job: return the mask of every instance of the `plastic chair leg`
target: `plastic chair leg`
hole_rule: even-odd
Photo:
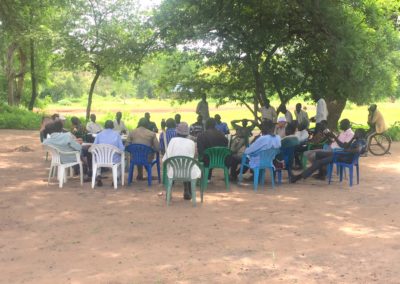
[[[203,184],[204,190],[206,190],[208,185],[208,178],[209,172],[209,168],[204,168]]]
[[[151,186],[152,184],[152,173],[151,166],[145,166],[147,173],[148,177],[147,175],[148,182],[148,186]]]
[[[113,185],[115,190],[117,190],[117,186],[118,174],[118,166],[114,166],[112,167],[113,181]]]
[[[343,179],[343,168],[341,165],[339,168],[339,176],[340,178],[339,179],[341,183]]]
[[[192,201],[193,207],[196,207],[196,180],[191,180],[191,189]]]
[[[327,168],[328,182],[329,185],[331,182],[332,177],[333,165],[331,164],[329,164]]]
[[[260,178],[260,183],[262,187],[264,187],[265,181],[265,175],[266,169],[260,169],[261,173]]]
[[[93,163],[92,172],[92,188],[94,189],[95,182],[97,175],[97,165],[96,167]]]
[[[253,186],[254,191],[257,192],[258,185],[259,181],[259,170],[260,172],[259,168],[255,168],[253,169],[254,173]]]
[[[282,182],[282,170],[278,170],[277,172],[278,176],[278,184],[281,184]]]
[[[167,206],[169,206],[171,197],[172,182],[173,183],[172,179],[168,179],[167,182]]]
[[[350,187],[352,187],[353,183],[353,167],[352,165],[349,169],[349,173]]]
[[[65,173],[65,169],[61,166],[58,166],[58,176],[59,184],[59,188],[62,188],[63,186],[64,177]]]
[[[229,171],[227,167],[224,167],[224,176],[226,189],[229,191]]]
[[[125,163],[121,163],[120,165],[121,173],[121,186],[124,186],[125,168]]]
[[[51,164],[48,178],[48,186],[50,182],[50,180],[51,179],[53,172],[54,168]]]
[[[239,179],[239,183],[242,183],[243,177],[243,173],[244,167],[243,162],[240,167]]]
[[[83,167],[82,163],[79,163],[80,175],[80,181],[82,187],[83,184]]]

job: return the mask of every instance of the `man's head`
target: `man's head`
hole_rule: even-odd
[[[148,119],[145,117],[144,117],[140,119],[138,123],[138,127],[146,127],[147,125]]]
[[[197,119],[197,123],[201,123],[202,125],[203,119],[201,115],[198,115]]]
[[[202,95],[202,101],[206,101],[206,95],[204,92]]]
[[[315,133],[323,132],[326,128],[327,130],[327,125],[328,125],[326,120],[322,120],[321,122],[316,124],[315,131]]]
[[[287,122],[285,117],[283,116],[281,117],[279,117],[277,121],[277,123],[278,127],[282,128],[285,127],[285,126]]]
[[[96,115],[95,114],[91,114],[90,117],[90,118],[92,122],[96,122]]]
[[[145,119],[146,117],[147,121],[150,121],[150,117],[151,117],[149,112],[146,112],[144,116]]]
[[[269,120],[263,120],[261,124],[261,129],[262,135],[272,135],[274,133],[274,129],[275,127],[273,122]]]
[[[105,123],[104,128],[107,129],[112,129],[114,128],[114,124],[112,120],[107,120]]]
[[[285,134],[286,136],[291,135],[293,135],[295,132],[296,128],[294,124],[293,123],[289,123],[289,125],[288,123],[285,129]]]
[[[81,124],[80,120],[78,119],[80,118],[78,118],[74,116],[74,117],[71,118],[71,121],[72,125],[77,126]]]
[[[301,103],[297,103],[296,106],[296,112],[299,113],[300,113],[300,112],[302,108],[302,107]]]
[[[377,109],[377,105],[375,104],[371,104],[368,109],[369,112],[373,112]]]
[[[176,131],[177,135],[181,137],[187,137],[189,134],[189,127],[187,123],[186,122],[182,122],[177,126]]]
[[[344,119],[340,121],[340,125],[339,126],[340,130],[344,131],[348,130],[351,126],[350,121],[348,119]]]
[[[270,100],[267,98],[265,98],[265,107],[268,108],[270,107]]]
[[[248,123],[248,120],[246,119],[242,119],[242,125],[243,127],[247,127]]]
[[[117,112],[116,115],[117,122],[118,121],[120,121],[122,117],[122,113],[121,112]]]
[[[58,119],[50,123],[45,126],[46,132],[49,134],[62,132],[63,128],[63,124],[61,120]]]
[[[56,113],[51,116],[52,120],[56,120],[60,118],[59,114]]]
[[[214,118],[210,118],[206,120],[205,126],[206,130],[213,129],[215,129],[216,123],[215,119]]]
[[[366,137],[366,132],[365,130],[360,128],[361,129],[356,129],[354,133],[354,139],[362,139]]]
[[[168,118],[166,121],[166,127],[169,128],[175,128],[176,126],[175,120],[172,118]]]
[[[216,122],[217,123],[221,123],[221,116],[218,114],[217,113],[214,117],[214,118]]]
[[[314,102],[318,102],[321,98],[321,96],[322,95],[317,94],[313,95],[313,98]]]
[[[280,112],[284,114],[286,113],[287,109],[285,104],[281,104],[278,108],[278,112]]]

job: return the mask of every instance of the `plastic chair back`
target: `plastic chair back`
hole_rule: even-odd
[[[143,166],[151,164],[151,162],[149,162],[149,155],[150,155],[156,152],[150,147],[146,145],[142,144],[131,144],[125,148],[125,151],[129,152],[131,155],[131,160],[135,165],[139,165]]]
[[[191,181],[191,174],[193,167],[197,165],[200,169],[200,165],[199,162],[192,158],[185,156],[176,156],[169,158],[164,162],[165,168],[168,171],[168,167],[172,167],[173,175],[172,179],[174,180],[181,181]]]
[[[112,145],[106,144],[94,144],[89,148],[89,152],[93,153],[92,154],[93,163],[94,163],[100,166],[101,165],[113,165],[113,158],[115,154],[120,154],[121,150],[116,147]]]
[[[229,148],[225,147],[211,147],[213,148],[209,148],[204,151],[204,155],[208,157],[209,163],[208,168],[225,168],[225,159],[229,156],[231,155],[231,151]]]
[[[261,169],[266,168],[273,167],[273,160],[274,160],[276,155],[280,152],[280,149],[276,148],[273,148],[265,150],[259,152],[258,156],[260,157],[260,163],[259,168]]]
[[[43,144],[43,148],[44,147],[46,151],[51,153],[51,165],[60,165],[61,163],[61,159],[60,154],[58,149],[52,146]]]

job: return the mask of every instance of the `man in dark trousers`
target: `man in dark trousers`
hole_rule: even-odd
[[[214,147],[228,147],[228,140],[225,135],[215,128],[216,122],[214,118],[209,118],[206,122],[205,129],[206,127],[206,131],[202,133],[198,136],[197,141],[198,154],[206,166],[209,164],[209,160],[207,156],[203,156],[206,149]],[[213,171],[210,170],[208,179],[210,180]],[[228,167],[230,163],[228,158],[225,162]]]

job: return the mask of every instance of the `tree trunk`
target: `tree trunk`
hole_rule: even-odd
[[[7,80],[8,90],[7,89],[8,97],[8,104],[10,105],[14,105],[15,103],[15,93],[14,95],[15,89],[15,80],[14,82],[15,76],[15,72],[13,67],[13,63],[14,53],[18,46],[18,44],[14,42],[8,48],[7,56],[6,61],[6,68],[5,66]]]
[[[90,116],[92,101],[93,94],[96,83],[101,74],[102,70],[101,68],[97,66],[96,68],[96,72],[91,84],[89,93],[88,98],[88,100],[86,112],[86,120],[88,121]]]
[[[338,98],[338,99],[331,101],[326,101],[329,115],[328,116],[328,128],[333,130],[337,130],[338,126],[338,122],[345,107],[347,99],[342,98]]]
[[[34,106],[34,104],[38,94],[37,91],[37,80],[35,68],[35,48],[33,39],[31,37],[30,42],[30,65],[31,75],[32,91],[31,98],[29,104],[28,109],[32,111]]]
[[[22,96],[24,84],[25,73],[26,63],[27,59],[25,54],[21,47],[20,46],[19,51],[20,69],[18,74],[16,75],[17,83],[15,95],[15,104],[18,105],[20,104]]]

